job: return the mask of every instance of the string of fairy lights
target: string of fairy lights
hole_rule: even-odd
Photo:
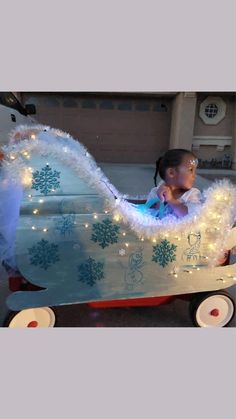
[[[29,165],[32,154],[46,156],[50,162],[50,157],[58,159],[61,163],[66,165],[105,198],[105,208],[103,213],[92,213],[93,220],[103,219],[105,214],[111,216],[114,222],[122,225],[123,251],[120,255],[125,254],[125,249],[130,248],[130,243],[127,239],[127,235],[130,230],[134,232],[140,242],[147,242],[155,244],[162,240],[170,240],[177,243],[186,238],[187,234],[203,233],[205,242],[204,253],[201,257],[205,260],[206,264],[213,267],[217,265],[217,261],[224,251],[224,244],[230,232],[235,218],[236,198],[236,192],[234,186],[226,179],[216,182],[204,192],[205,202],[200,206],[196,206],[195,211],[181,219],[177,219],[170,214],[160,221],[148,214],[141,213],[138,209],[124,198],[109,181],[94,160],[85,147],[65,132],[42,125],[22,126],[11,132],[9,145],[4,147],[5,157],[2,166],[11,180],[21,184],[26,189],[31,187],[34,168]],[[40,198],[32,210],[32,216],[39,216],[41,212],[40,204],[44,204],[44,199]],[[48,232],[48,227],[38,228],[34,223],[31,228],[35,231]],[[194,270],[200,270],[199,266],[193,264],[192,268],[183,270],[191,275]],[[176,265],[170,274],[177,278],[180,266]],[[91,226],[90,222],[84,222],[84,228],[88,230]],[[32,202],[34,198],[32,194],[28,194],[28,199]],[[57,191],[52,189],[52,193]]]

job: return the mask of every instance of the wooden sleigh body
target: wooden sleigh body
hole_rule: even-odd
[[[235,213],[235,188],[227,181],[215,183],[206,193],[206,198],[202,207],[195,213],[175,222],[170,218],[158,220],[143,212],[126,198],[121,195],[105,176],[84,147],[76,140],[61,131],[42,126],[34,126],[29,128],[19,127],[18,133],[18,141],[5,149],[4,177],[12,182],[16,182],[22,186],[23,199],[15,205],[19,207],[19,217],[16,228],[15,251],[18,269],[26,280],[38,287],[36,291],[20,291],[12,293],[7,300],[7,304],[11,310],[18,311],[27,309],[68,304],[88,303],[100,306],[115,306],[115,302],[126,303],[152,301],[158,304],[157,297],[162,301],[171,296],[214,292],[219,295],[221,291],[234,285],[236,281],[236,264],[217,267],[217,261],[225,250],[229,250],[236,245],[236,230],[233,226]],[[220,304],[230,306],[231,318],[234,312],[234,303],[232,298],[229,303],[224,297]]]

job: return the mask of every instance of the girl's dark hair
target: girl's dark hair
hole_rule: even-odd
[[[188,154],[193,155],[196,159],[196,157],[192,152],[192,151],[184,149],[173,149],[169,150],[161,157],[156,161],[156,168],[155,172],[154,179],[155,186],[157,186],[156,180],[157,178],[158,172],[161,179],[165,180],[165,177],[166,169],[171,167],[174,168],[180,165],[182,161],[184,155]]]

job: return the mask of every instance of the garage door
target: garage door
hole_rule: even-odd
[[[45,93],[23,93],[23,103],[35,103],[37,110],[36,118],[39,122],[64,130],[80,140],[87,148],[97,161],[102,162],[133,163],[153,163],[159,155],[168,149],[170,131],[171,109],[171,98],[153,98],[137,96],[131,97],[125,96],[89,94]]]

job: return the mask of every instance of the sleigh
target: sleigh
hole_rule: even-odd
[[[45,126],[19,127],[12,135],[12,144],[5,148],[5,159],[2,165],[5,179],[23,189],[23,199],[14,203],[19,209],[15,241],[15,251],[18,268],[30,288],[25,286],[10,295],[7,300],[8,308],[22,317],[20,321],[28,325],[33,322],[21,314],[27,312],[36,317],[37,310],[68,304],[87,303],[94,307],[105,307],[159,304],[165,302],[174,296],[187,296],[191,299],[192,317],[196,325],[205,327],[224,326],[233,319],[235,308],[234,298],[226,290],[236,283],[236,264],[219,266],[219,260],[226,249],[230,250],[236,243],[234,223],[235,214],[236,192],[232,184],[226,180],[216,182],[204,192],[205,202],[189,215],[179,220],[170,215],[158,220],[140,207],[140,202],[125,197],[112,185],[83,145],[64,132]],[[19,321],[14,320],[11,327],[19,327]]]

